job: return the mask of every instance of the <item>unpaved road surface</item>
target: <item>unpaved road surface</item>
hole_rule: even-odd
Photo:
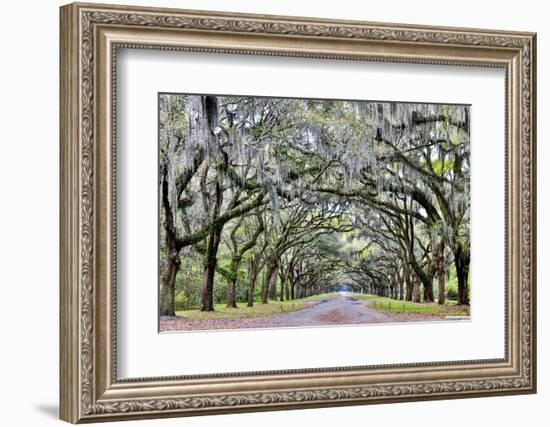
[[[342,291],[338,296],[309,303],[307,308],[293,312],[279,313],[264,317],[246,318],[219,318],[202,320],[173,317],[160,319],[160,332],[169,331],[225,329],[291,327],[360,324],[446,320],[440,317],[411,315],[399,313],[390,313],[373,310],[367,306],[366,301],[353,297]]]

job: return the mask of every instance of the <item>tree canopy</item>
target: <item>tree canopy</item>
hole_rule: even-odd
[[[174,315],[178,292],[203,311],[213,310],[215,299],[234,307],[237,300],[253,303],[299,298],[347,286],[359,291],[414,301],[446,303],[446,279],[452,271],[458,280],[457,304],[469,304],[470,175],[469,106],[457,105],[251,97],[160,94],[159,99],[160,116],[159,173],[161,232],[160,254],[161,270],[161,315]],[[183,283],[194,283],[195,292],[185,293]]]

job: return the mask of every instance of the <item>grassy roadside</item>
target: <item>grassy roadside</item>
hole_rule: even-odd
[[[470,316],[469,308],[464,306],[458,306],[452,303],[450,304],[440,305],[436,303],[416,303],[408,301],[402,301],[389,298],[366,294],[353,294],[354,297],[368,301],[370,307],[377,310],[395,313],[406,313],[421,314],[441,316]]]
[[[196,309],[176,311],[176,316],[182,318],[202,320],[209,319],[244,318],[261,317],[279,313],[290,312],[297,311],[306,308],[308,302],[316,301],[332,297],[337,295],[337,293],[332,293],[328,294],[322,294],[296,300],[281,301],[270,301],[267,305],[260,302],[255,302],[253,307],[247,307],[246,303],[237,303],[238,308],[227,308],[225,303],[215,304],[215,311],[211,312],[202,312]]]
[[[272,301],[267,304],[263,304],[259,302],[255,302],[253,307],[247,307],[246,303],[238,303],[238,308],[226,308],[225,303],[215,304],[215,311],[211,312],[202,312],[197,309],[193,309],[176,311],[176,316],[182,318],[198,320],[219,319],[263,317],[279,313],[291,312],[301,310],[307,307],[307,303],[338,296],[339,292],[316,295],[298,300],[278,301]],[[385,297],[380,297],[368,294],[351,293],[350,296],[366,301],[370,308],[380,311],[395,313],[399,313],[425,315],[430,315],[442,317],[449,316],[469,316],[469,308],[451,303],[441,306],[436,303],[415,303],[408,301],[400,301]]]

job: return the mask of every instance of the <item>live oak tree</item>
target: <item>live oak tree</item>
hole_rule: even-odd
[[[222,273],[228,282],[227,297],[227,307],[237,307],[236,302],[236,285],[239,269],[246,253],[255,247],[258,241],[260,236],[264,231],[264,224],[261,211],[257,209],[254,218],[257,221],[252,221],[252,225],[247,224],[248,218],[242,216],[237,219],[232,229],[229,231],[226,243],[230,251],[230,261],[229,268]],[[243,237],[238,235],[245,232]]]

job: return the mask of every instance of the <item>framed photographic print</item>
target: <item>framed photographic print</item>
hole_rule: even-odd
[[[526,393],[536,392],[535,173],[535,34],[528,33],[88,4],[73,4],[61,7],[61,350],[61,419],[71,422],[99,421]]]

